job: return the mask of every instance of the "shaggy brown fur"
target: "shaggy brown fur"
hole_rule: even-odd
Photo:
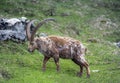
[[[87,77],[90,77],[90,71],[89,66],[87,62],[84,57],[86,50],[86,49],[80,41],[67,37],[54,36],[38,37],[40,38],[35,37],[37,38],[31,37],[35,39],[29,39],[30,38],[31,38],[30,34],[29,36],[30,32],[28,32],[32,21],[27,25],[27,35],[29,35],[28,39],[30,41],[28,46],[28,50],[29,52],[33,52],[36,49],[41,52],[44,55],[43,66],[42,68],[44,72],[46,68],[46,64],[48,60],[52,57],[54,60],[57,67],[57,71],[61,70],[60,69],[59,62],[59,58],[68,59],[70,59],[78,65],[80,66],[80,72],[76,74],[79,76],[81,76],[83,72],[83,67],[85,67],[87,72]],[[47,20],[43,20],[42,23],[46,23],[44,22],[48,21],[48,18]],[[39,26],[36,27],[36,28],[37,29]],[[39,25],[41,23],[40,21]]]

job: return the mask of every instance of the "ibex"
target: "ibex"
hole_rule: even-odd
[[[31,34],[30,32],[30,28],[31,24],[35,21],[33,20],[31,21],[27,24],[26,31],[29,43],[28,44],[28,50],[29,52],[33,52],[35,49],[39,51],[44,55],[43,64],[42,68],[44,72],[46,69],[46,64],[48,60],[52,57],[54,60],[57,67],[57,71],[61,70],[60,69],[59,62],[59,58],[68,59],[70,59],[80,67],[80,72],[77,73],[78,76],[82,76],[83,71],[83,67],[85,67],[87,72],[87,77],[90,77],[90,71],[89,66],[84,56],[85,56],[86,49],[81,42],[72,38],[66,37],[54,36],[38,37],[34,38],[35,34],[39,27],[40,27],[45,23],[49,21],[54,21],[54,19],[50,18],[48,18],[44,20],[39,23],[35,28]]]

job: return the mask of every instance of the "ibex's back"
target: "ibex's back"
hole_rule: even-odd
[[[34,38],[34,35],[39,26],[40,26],[47,21],[51,20],[50,19],[48,20],[44,20],[38,24],[38,25],[35,29],[35,30],[31,36],[29,31],[28,33],[29,29],[29,27],[31,23],[31,22],[28,24],[27,31],[29,42],[30,40],[28,47],[29,45],[28,49],[31,53],[32,52],[36,49],[41,52],[44,56],[43,65],[42,69],[43,68],[44,71],[46,68],[46,63],[51,57],[53,58],[55,62],[57,67],[57,71],[59,71],[59,58],[70,59],[78,65],[80,66],[80,72],[76,75],[81,76],[83,72],[83,67],[85,67],[87,71],[87,75],[89,78],[90,74],[89,66],[88,64],[84,57],[86,50],[86,49],[82,44],[80,41],[67,37],[53,36],[48,36],[44,37]]]
[[[84,56],[85,51],[86,53],[86,49],[82,44],[82,43],[77,40],[76,40],[72,38],[67,37],[53,36],[49,36],[48,38],[52,40],[54,43],[56,47],[56,48],[59,52],[60,59],[61,58],[67,58],[65,59],[69,58],[72,59],[76,57],[77,56]]]

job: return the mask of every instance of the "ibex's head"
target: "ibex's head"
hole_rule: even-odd
[[[55,19],[51,18],[47,18],[49,19],[46,19],[42,21],[36,26],[32,32],[31,34],[30,29],[31,25],[35,20],[30,21],[27,25],[26,30],[27,37],[29,42],[28,45],[28,50],[29,52],[33,52],[34,50],[38,48],[37,39],[38,38],[34,38],[35,34],[39,27],[40,27],[45,23],[48,21],[55,21]]]

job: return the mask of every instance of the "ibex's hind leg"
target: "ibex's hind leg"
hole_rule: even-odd
[[[77,76],[81,77],[83,73],[83,67],[84,66],[80,65],[80,72],[77,73]]]
[[[47,61],[51,58],[49,57],[48,57],[44,56],[42,69],[44,72],[46,69],[46,65]]]
[[[83,59],[85,58],[81,56],[79,61],[81,64],[82,65],[86,68],[87,77],[89,78],[90,76],[90,72],[89,65],[85,59]]]
[[[85,57],[79,57],[81,56],[78,57],[72,60],[74,61],[74,62],[80,66],[80,72],[76,75],[81,76],[83,72],[83,65],[86,69],[87,73],[87,77],[90,77],[90,71],[89,66],[87,62],[84,58]]]
[[[83,65],[79,64],[81,63],[75,59],[72,59],[73,62],[80,66],[80,72],[77,73],[77,76],[81,77],[83,72]]]
[[[90,71],[88,63],[85,61],[83,64],[83,66],[86,68],[87,74],[88,79],[90,76]]]

